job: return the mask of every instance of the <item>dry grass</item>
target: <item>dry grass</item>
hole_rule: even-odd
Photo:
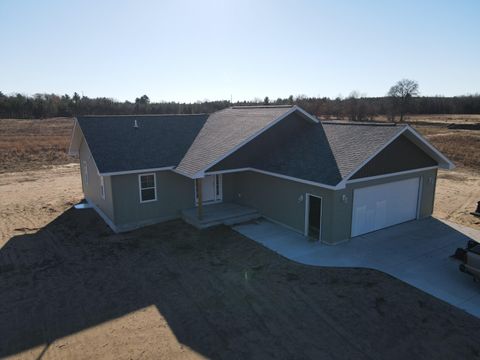
[[[408,115],[404,118],[406,122],[419,123],[436,123],[440,125],[446,124],[457,123],[480,123],[480,114],[433,114],[431,115]],[[381,115],[374,118],[375,121],[388,121],[387,116]]]
[[[37,169],[45,166],[65,164],[76,161],[67,155],[67,149],[69,144],[73,123],[72,118],[54,118],[50,119],[21,120],[17,119],[0,119],[0,173]],[[420,132],[459,166],[475,170],[480,170],[480,131],[448,129],[447,125],[452,122],[480,121],[480,115],[434,115],[422,116],[410,116],[409,120],[415,123],[416,129]],[[443,124],[438,123],[441,119]]]
[[[430,141],[437,148],[454,162],[458,167],[471,169],[476,171],[480,171],[480,131],[470,130],[465,130],[449,129],[445,126],[416,126],[416,129]]]
[[[53,118],[51,119],[35,119],[31,120],[9,119],[0,119],[0,173],[27,170],[39,168],[45,166],[63,164],[75,161],[67,155],[67,150],[69,143],[73,126],[73,120],[70,118]]]

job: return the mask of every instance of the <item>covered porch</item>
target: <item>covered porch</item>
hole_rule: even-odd
[[[182,211],[182,218],[188,223],[200,229],[202,229],[221,224],[230,225],[238,224],[259,218],[261,215],[256,209],[231,202],[226,202],[224,203],[219,203],[205,204],[192,208],[186,209]]]

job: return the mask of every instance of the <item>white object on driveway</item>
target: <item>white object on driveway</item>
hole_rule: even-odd
[[[234,226],[233,229],[287,258],[300,263],[319,266],[344,267],[363,267],[383,271],[467,312],[480,318],[480,285],[459,271],[459,262],[450,257],[458,247],[464,247],[470,238],[480,241],[480,231],[433,218],[409,222],[353,238],[346,242],[335,245],[327,245],[316,242],[309,242],[306,237],[286,228],[263,219],[255,223],[250,223]]]

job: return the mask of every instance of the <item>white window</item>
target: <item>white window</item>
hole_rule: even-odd
[[[105,201],[105,194],[104,177],[102,176],[100,176],[100,194],[103,200],[104,199]]]
[[[87,185],[88,185],[89,178],[88,175],[88,166],[86,161],[83,161],[83,168],[84,184]]]
[[[143,174],[139,175],[139,185],[140,201],[141,203],[148,202],[156,200],[156,178],[154,173],[149,174]]]

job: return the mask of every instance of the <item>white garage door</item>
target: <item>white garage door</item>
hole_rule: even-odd
[[[419,178],[411,179],[393,182],[385,184],[367,187],[354,190],[352,225],[352,237],[370,232],[417,218],[417,208],[419,189]]]

